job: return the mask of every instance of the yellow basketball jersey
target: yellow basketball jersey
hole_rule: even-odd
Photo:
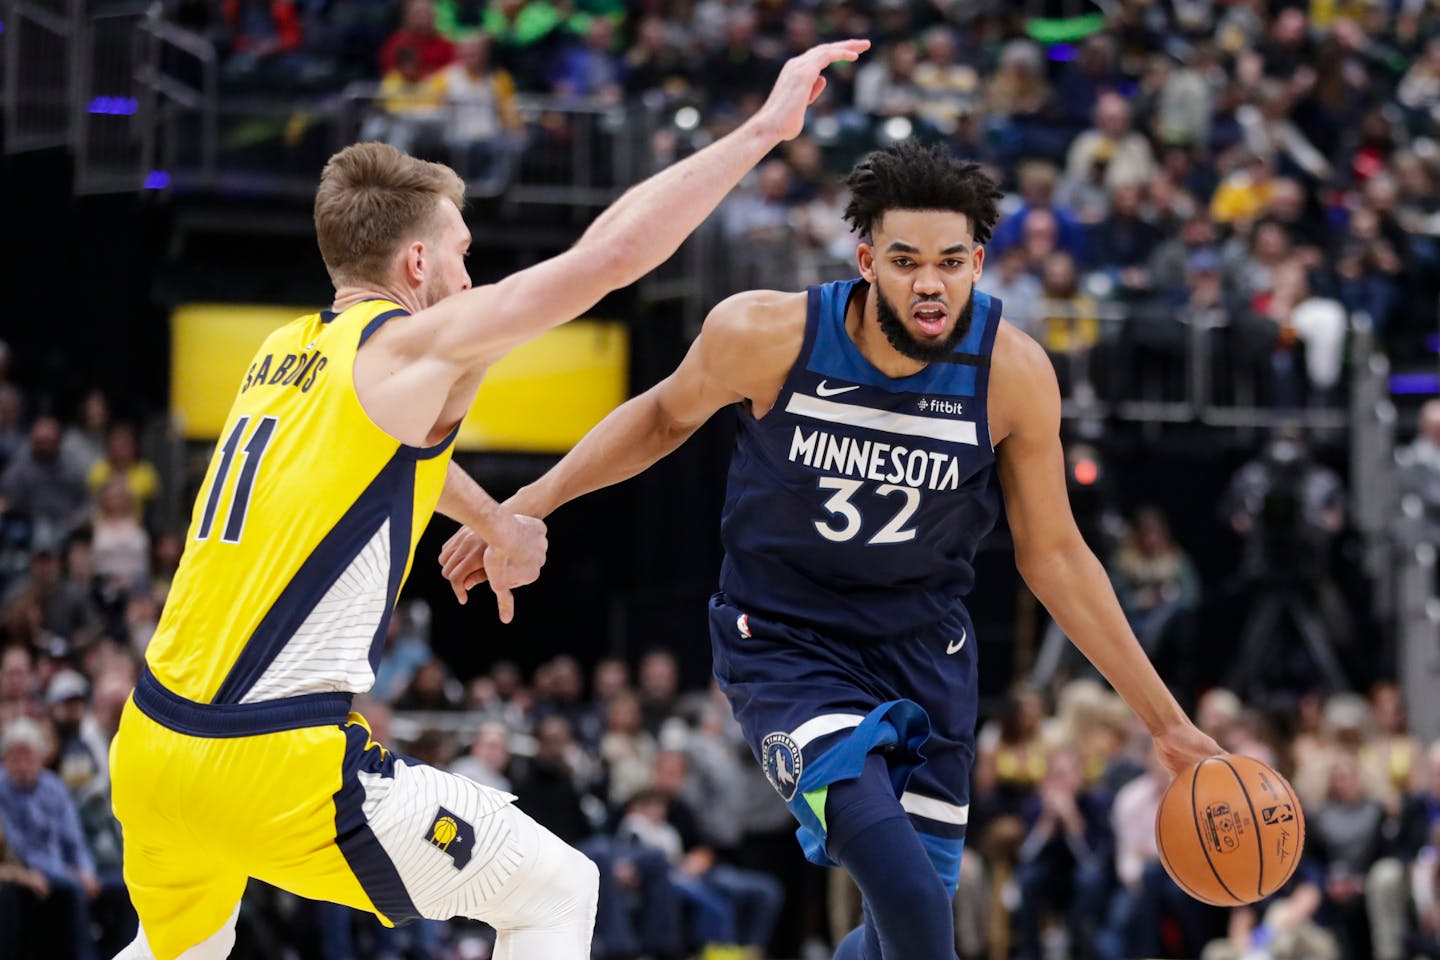
[[[304,316],[272,333],[256,355],[241,384],[194,507],[186,547],[157,631],[145,654],[150,674],[170,693],[199,704],[251,704],[311,694],[365,692],[371,687],[389,619],[418,541],[439,499],[455,434],[431,448],[408,447],[391,438],[369,419],[355,392],[352,374],[357,349],[382,323],[407,312],[390,301],[368,300],[343,311]]]

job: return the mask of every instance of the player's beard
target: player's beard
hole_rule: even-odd
[[[876,283],[875,286],[877,317],[880,328],[893,348],[908,358],[927,364],[944,361],[969,332],[973,316],[973,293],[967,297],[956,318],[951,331],[944,339],[936,342],[921,342],[906,327],[901,317]]]

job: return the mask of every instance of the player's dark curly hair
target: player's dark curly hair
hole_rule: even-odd
[[[976,162],[956,160],[942,145],[927,146],[909,138],[889,148],[871,152],[853,168],[846,181],[851,197],[843,216],[861,237],[868,238],[874,225],[889,210],[946,210],[965,214],[977,243],[988,242],[998,216],[998,201],[1002,196],[995,183]]]

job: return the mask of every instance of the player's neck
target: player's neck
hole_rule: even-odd
[[[416,291],[396,288],[390,285],[343,285],[337,288],[331,310],[337,314],[362,301],[379,299],[394,302],[412,313],[418,313],[424,306]]]
[[[879,325],[876,287],[868,284],[865,296],[852,299],[846,310],[845,327],[853,343],[870,364],[888,377],[898,379],[914,375],[927,367],[927,363],[908,357],[896,350],[885,336]]]

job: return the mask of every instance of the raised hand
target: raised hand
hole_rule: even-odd
[[[757,114],[757,119],[763,122],[779,140],[790,140],[801,132],[806,111],[825,88],[826,80],[822,71],[830,64],[841,61],[854,62],[870,45],[869,40],[853,39],[818,45],[787,61],[775,83],[769,96]]]

